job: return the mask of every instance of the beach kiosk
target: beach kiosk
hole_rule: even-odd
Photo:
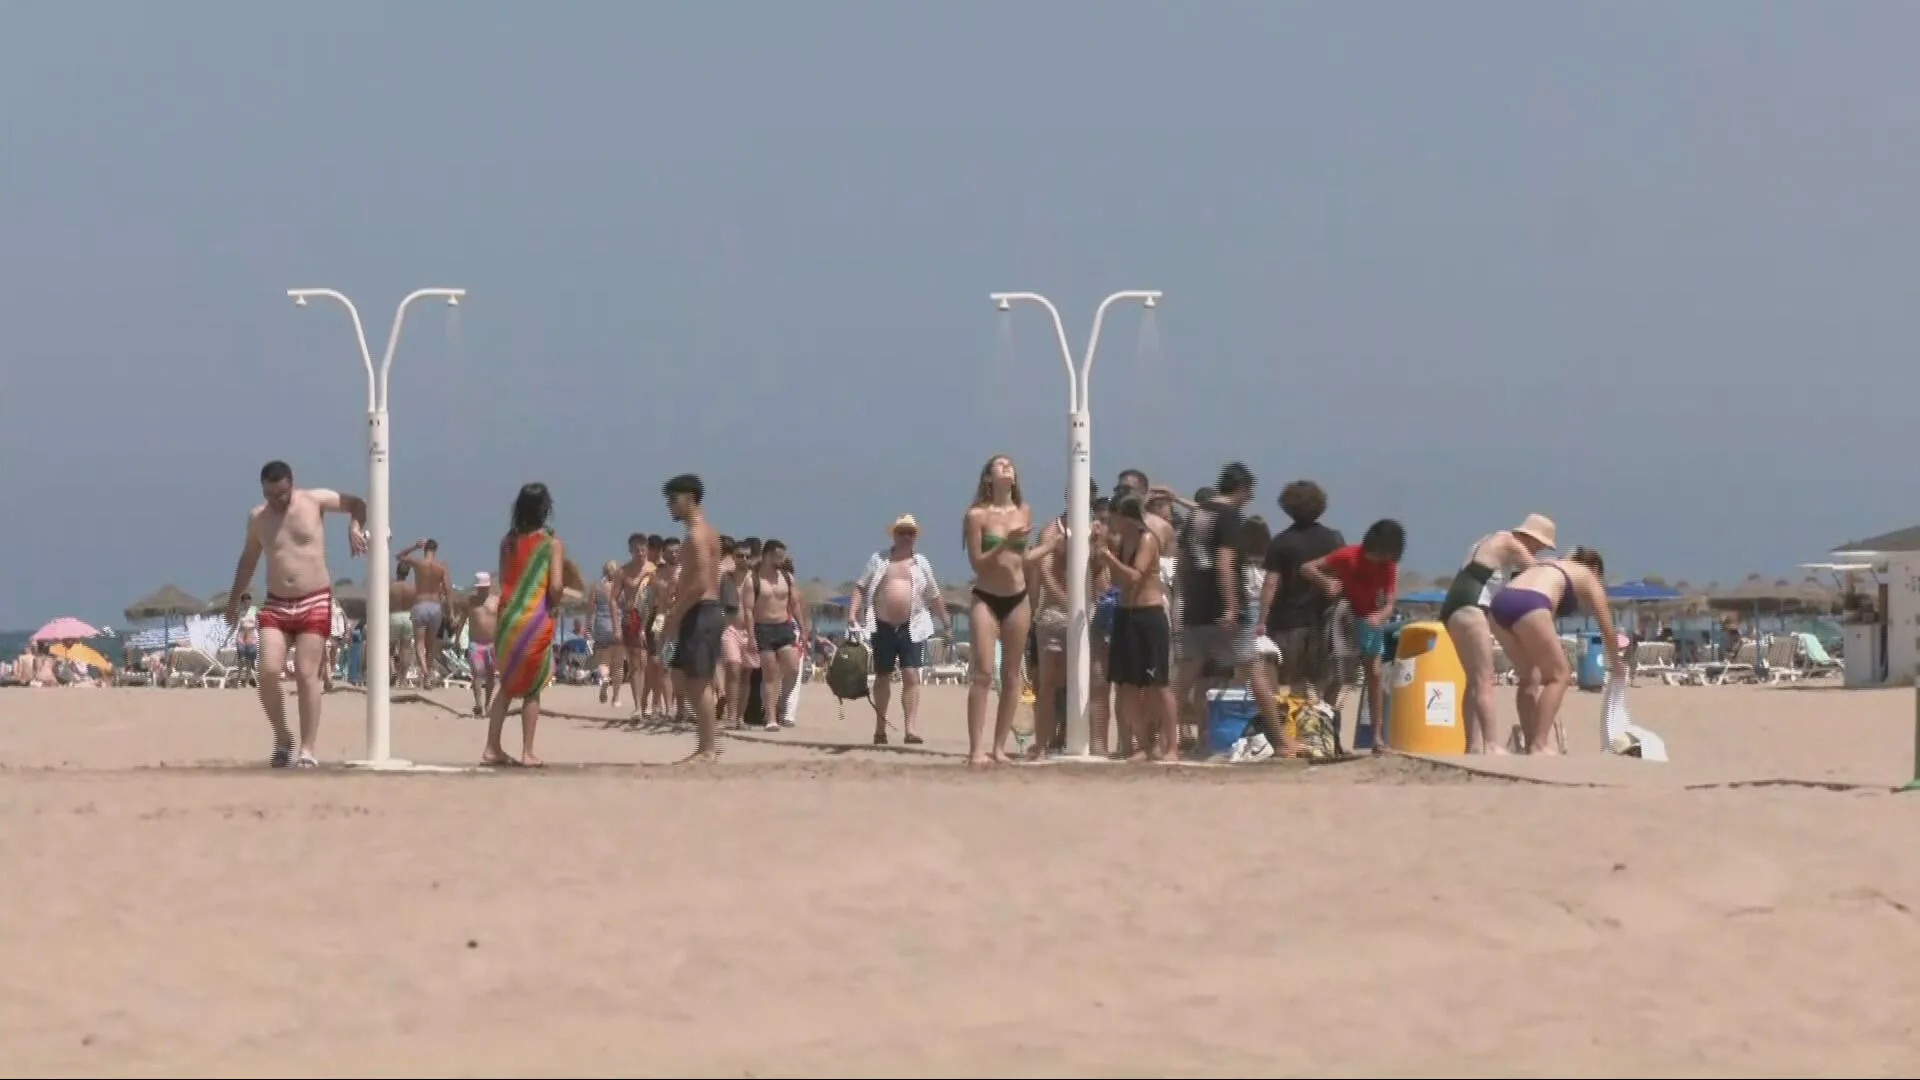
[[[1843,683],[1849,687],[1911,684],[1920,655],[1920,524],[1840,545],[1832,550],[1832,563],[1805,564],[1807,569],[1825,569],[1837,575],[1865,579],[1865,590],[1853,593],[1854,602],[1842,617],[1843,645]]]

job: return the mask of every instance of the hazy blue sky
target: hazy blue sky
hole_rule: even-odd
[[[988,454],[1009,451],[1044,507],[1063,489],[1065,384],[1049,327],[1029,310],[1002,332],[987,291],[1036,288],[1061,302],[1077,346],[1100,296],[1130,286],[1167,290],[1153,325],[1127,310],[1113,321],[1094,378],[1094,471],[1105,482],[1132,464],[1189,489],[1234,457],[1253,466],[1266,514],[1285,479],[1317,477],[1350,534],[1382,514],[1408,522],[1411,569],[1450,570],[1475,535],[1541,510],[1624,572],[1732,580],[1752,569],[1780,575],[1839,541],[1920,519],[1909,447],[1920,374],[1920,96],[1911,61],[1920,8],[1898,4],[961,3],[10,4],[0,66],[0,499],[9,509],[0,626],[28,627],[61,612],[114,623],[126,602],[168,580],[203,594],[225,587],[264,459],[287,458],[304,484],[365,490],[364,381],[343,312],[288,304],[288,286],[333,285],[358,298],[378,348],[400,295],[429,283],[472,290],[453,331],[441,307],[416,307],[393,376],[395,543],[435,534],[462,576],[487,565],[518,485],[542,478],[555,488],[559,529],[588,568],[618,551],[629,530],[669,528],[657,491],[668,474],[699,471],[721,530],[788,538],[803,575],[850,576],[897,512],[919,515],[938,570],[963,580],[958,515]],[[334,573],[363,575],[336,529]]]

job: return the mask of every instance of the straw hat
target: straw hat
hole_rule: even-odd
[[[888,530],[890,534],[902,531],[909,531],[917,534],[920,530],[916,519],[909,513],[900,516],[894,520]]]
[[[1529,538],[1546,548],[1556,548],[1556,529],[1553,520],[1539,514],[1529,514],[1521,525],[1509,531],[1515,534]]]

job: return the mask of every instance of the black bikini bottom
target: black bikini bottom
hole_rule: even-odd
[[[996,621],[1004,622],[1027,598],[1026,591],[1010,595],[1001,595],[974,588],[972,592],[973,598],[988,607]]]

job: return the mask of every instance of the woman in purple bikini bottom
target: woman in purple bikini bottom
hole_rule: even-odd
[[[1512,578],[1508,586],[1492,598],[1488,612],[1495,636],[1511,662],[1520,681],[1516,702],[1527,753],[1544,755],[1559,753],[1553,734],[1558,712],[1572,680],[1572,670],[1554,620],[1576,615],[1584,605],[1599,624],[1610,671],[1618,673],[1624,670],[1605,595],[1603,560],[1597,551],[1582,546],[1566,559],[1544,561]]]

